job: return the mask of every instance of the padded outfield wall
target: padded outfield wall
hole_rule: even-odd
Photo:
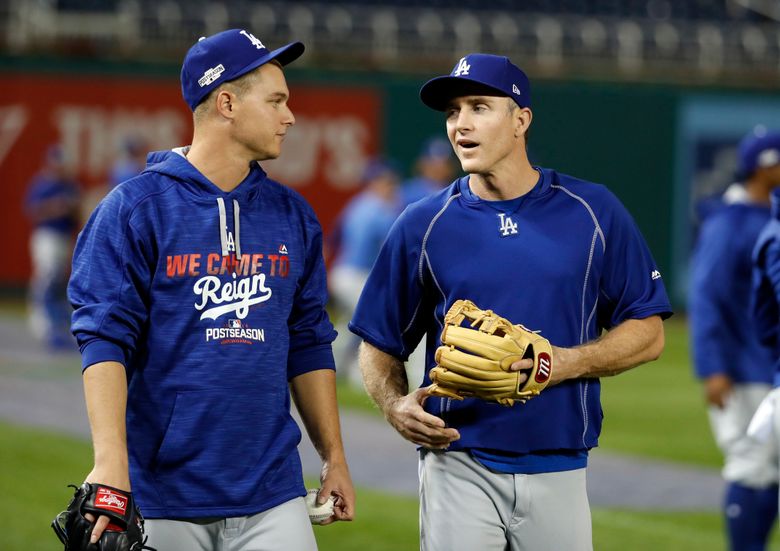
[[[768,91],[711,89],[639,84],[532,80],[534,118],[529,145],[532,162],[607,185],[622,199],[645,234],[678,309],[684,305],[687,260],[693,236],[692,207],[695,198],[725,187],[730,182],[736,140],[757,123],[780,128],[780,99]],[[0,232],[7,237],[5,262],[0,263],[0,289],[23,289],[30,269],[27,241],[29,226],[22,212],[24,189],[40,162],[46,145],[62,141],[92,202],[102,196],[109,169],[125,136],[136,133],[144,135],[154,149],[185,144],[191,131],[190,115],[179,94],[177,66],[67,62],[57,60],[0,58],[5,81],[0,90],[0,182]],[[444,135],[444,117],[423,107],[416,94],[427,76],[302,70],[287,70],[297,124],[288,136],[282,158],[267,165],[269,172],[310,199],[328,232],[342,205],[358,189],[360,171],[367,160],[380,152],[397,159],[409,173],[419,145],[430,135]]]

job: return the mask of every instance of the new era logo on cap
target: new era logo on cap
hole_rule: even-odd
[[[472,95],[479,92],[479,88],[484,88],[486,93],[495,95],[497,93],[511,98],[521,107],[531,107],[530,82],[524,72],[506,57],[487,54],[473,53],[460,59],[449,75],[431,79],[420,89],[420,96],[423,103],[436,110],[443,111],[451,99],[460,95]]]
[[[192,110],[213,90],[223,83],[236,79],[268,62],[275,60],[282,65],[286,65],[299,57],[304,52],[304,45],[299,42],[294,42],[272,51],[268,50],[259,38],[243,29],[231,29],[211,36],[202,38],[187,52],[182,66],[181,81],[183,97]]]

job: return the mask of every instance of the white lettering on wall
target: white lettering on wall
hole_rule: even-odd
[[[347,115],[335,117],[312,117],[300,116],[296,117],[296,124],[289,130],[282,148],[282,154],[278,159],[261,163],[272,177],[291,187],[300,187],[314,180],[319,166],[329,186],[335,189],[348,190],[357,188],[360,184],[360,177],[369,157],[368,149],[370,133],[366,123],[358,117]]]
[[[89,177],[103,176],[112,166],[128,137],[141,137],[146,141],[149,150],[164,149],[188,144],[191,137],[187,135],[188,125],[181,112],[171,109],[161,109],[156,111],[123,108],[111,109],[96,107],[66,105],[55,110],[53,122],[61,137],[63,147],[67,158],[74,159]]]

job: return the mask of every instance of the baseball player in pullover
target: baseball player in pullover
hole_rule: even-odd
[[[530,85],[525,74],[506,57],[473,53],[461,59],[447,76],[435,78],[422,86],[421,99],[429,107],[444,112],[448,137],[466,175],[443,190],[408,207],[394,225],[367,282],[350,328],[363,339],[360,361],[368,391],[400,434],[420,447],[421,546],[423,550],[552,550],[583,551],[592,549],[591,523],[585,481],[588,451],[598,443],[602,417],[599,377],[618,373],[658,357],[664,343],[662,319],[672,313],[661,276],[634,221],[615,196],[604,187],[530,164],[526,152],[526,136],[532,119]],[[539,332],[555,346],[551,384],[540,396],[524,404],[507,407],[474,398],[458,400],[427,396],[428,375],[419,389],[410,392],[402,363],[424,337],[429,371],[435,364],[434,353],[440,343],[444,314],[458,299],[466,299]]]
[[[95,451],[95,465],[87,480],[130,491],[147,519],[148,544],[162,550],[317,549],[304,502],[305,491],[297,448],[301,434],[290,414],[290,394],[323,461],[320,501],[335,498],[333,520],[350,520],[354,513],[354,493],[343,451],[335,395],[334,363],[330,344],[336,335],[325,311],[326,288],[321,229],[313,211],[300,195],[268,178],[257,162],[278,157],[285,134],[294,122],[282,66],[299,57],[305,47],[296,41],[272,52],[246,30],[232,29],[198,41],[186,55],[182,70],[182,94],[194,113],[194,135],[190,147],[150,155],[146,171],[114,189],[97,208],[77,241],[69,292],[74,309],[72,328],[82,351],[85,392]],[[98,539],[107,518],[101,516],[91,538]]]

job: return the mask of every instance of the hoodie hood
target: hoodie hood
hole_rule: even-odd
[[[196,201],[213,202],[215,197],[236,199],[243,203],[256,197],[260,192],[260,185],[268,176],[256,161],[250,163],[249,172],[241,183],[229,192],[223,191],[212,182],[187,160],[186,156],[190,146],[185,146],[167,150],[150,152],[147,156],[147,165],[144,172],[159,173],[178,181],[184,189],[191,193]]]
[[[231,229],[228,220],[232,220],[233,245],[237,259],[241,260],[240,227],[240,216],[241,204],[246,205],[259,195],[262,182],[268,177],[256,161],[251,163],[249,173],[237,187],[228,192],[223,191],[212,182],[187,160],[186,155],[189,145],[169,150],[150,152],[147,156],[147,166],[144,173],[158,173],[175,180],[180,184],[181,188],[193,201],[203,204],[213,204],[219,211],[219,234],[222,256],[228,256],[231,246],[228,235]]]

